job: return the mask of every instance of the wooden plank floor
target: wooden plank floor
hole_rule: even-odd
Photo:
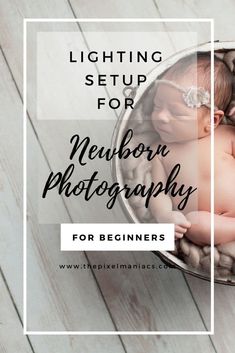
[[[206,17],[213,16],[216,20],[216,38],[224,40],[232,39],[233,22],[230,14],[234,13],[235,3],[231,0],[227,0],[222,9],[227,17],[227,27],[221,19],[221,7],[213,2],[208,6],[201,0],[196,3],[189,1],[171,1],[172,7],[167,6],[166,1],[157,0],[140,1],[117,1],[75,0],[50,0],[38,1],[22,0],[8,1],[0,0],[0,70],[1,74],[0,89],[1,118],[0,181],[1,198],[0,209],[1,214],[0,263],[1,268],[0,287],[0,320],[2,324],[0,331],[0,351],[9,353],[17,351],[22,352],[50,353],[95,352],[118,352],[148,353],[159,352],[232,352],[235,341],[232,329],[235,323],[234,312],[234,289],[217,285],[215,289],[216,299],[215,322],[216,332],[214,336],[75,336],[33,336],[27,337],[22,335],[22,155],[22,45],[23,41],[22,24],[23,17],[60,17],[64,18],[101,17]],[[187,276],[176,270],[162,271],[147,273],[140,270],[133,272],[123,270],[109,271],[72,271],[66,272],[58,271],[58,263],[97,263],[101,262],[128,263],[161,263],[152,253],[70,253],[50,252],[49,249],[59,249],[59,230],[57,226],[44,229],[35,227],[36,205],[33,196],[29,201],[29,262],[32,269],[29,273],[28,284],[29,328],[34,330],[205,330],[209,328],[210,310],[209,283]],[[35,135],[35,120],[33,108],[29,106],[29,118],[31,122],[28,131],[30,143],[34,148],[29,158],[34,158],[33,153],[36,149],[45,169],[49,171],[58,160],[51,147],[49,136]],[[69,221],[77,221],[77,207],[72,200],[61,201],[52,212],[56,216]],[[94,210],[99,207],[97,221],[120,222],[125,221],[125,217],[119,211],[107,213],[104,208],[94,203]],[[88,124],[76,122],[68,130],[76,127],[85,134],[93,134]],[[85,222],[89,219],[83,207],[79,211],[79,221]],[[55,132],[59,137],[64,126],[58,124]],[[107,126],[110,135],[115,123],[115,118]],[[201,26],[201,35],[205,35],[205,28]],[[86,28],[81,26],[84,36]],[[80,30],[74,25],[75,32]],[[109,171],[103,170],[104,175]]]

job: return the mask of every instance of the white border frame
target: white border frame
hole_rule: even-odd
[[[214,106],[214,19],[210,18],[153,18],[149,19],[137,18],[83,18],[79,19],[75,18],[24,18],[23,25],[23,334],[26,335],[214,335],[214,137],[213,122],[214,118],[212,108],[211,111],[211,180],[211,282],[211,326],[210,331],[31,331],[27,330],[27,188],[26,190],[27,182],[27,143],[26,145],[27,137],[27,23],[38,22],[206,22],[210,23],[211,39],[211,105]]]

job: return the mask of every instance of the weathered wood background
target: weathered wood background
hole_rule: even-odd
[[[0,351],[8,353],[19,352],[51,353],[94,352],[136,353],[173,352],[233,352],[235,344],[233,329],[235,324],[234,307],[234,287],[215,285],[215,336],[31,336],[22,336],[22,187],[22,149],[23,37],[23,17],[45,18],[120,17],[144,18],[185,17],[196,18],[211,17],[215,19],[215,39],[226,40],[235,40],[233,17],[235,6],[234,0],[216,1],[189,1],[137,0],[123,1],[45,0],[41,1],[27,0],[0,0],[0,69],[1,73],[0,92],[1,141],[0,146],[0,212],[1,216],[0,257],[1,272],[0,277]],[[59,253],[59,234],[57,226],[35,227],[34,221],[37,211],[34,198],[29,196],[29,200],[28,261],[30,265],[28,291],[28,329],[35,330],[204,330],[210,329],[210,288],[209,283],[187,276],[176,270],[158,271],[127,271],[123,270],[109,271],[58,271],[58,263],[65,263],[161,263],[154,255],[146,252],[110,253]],[[53,167],[53,161],[61,156],[53,155],[49,137],[36,134],[33,107],[28,107],[29,118],[28,139],[37,151],[47,170]],[[77,220],[77,211],[81,222],[86,222],[89,218],[86,209],[69,200],[56,204],[53,210],[55,216],[62,215],[67,222]],[[93,211],[100,209],[96,213],[97,221],[125,222],[125,216],[115,210],[107,216],[105,209],[98,204],[92,204]],[[100,128],[100,135],[93,131],[93,139],[103,139],[106,134],[111,132],[115,123],[115,116],[112,122],[108,124],[108,131]],[[79,131],[91,135],[93,130],[84,122],[76,122]],[[29,163],[33,161],[35,149],[29,152]],[[76,26],[75,31],[82,31],[86,28]],[[60,123],[54,133],[60,135]],[[206,29],[202,23],[201,28],[202,36]],[[189,23],[186,28],[190,29]]]

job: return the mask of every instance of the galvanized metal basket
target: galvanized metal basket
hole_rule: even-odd
[[[181,58],[197,51],[202,51],[209,52],[211,48],[211,43],[208,42],[196,47],[192,47],[181,51],[168,58],[162,62],[153,70],[148,74],[146,82],[137,88],[126,88],[123,93],[126,96],[130,96],[135,98],[134,109],[151,86],[157,77],[179,60]],[[209,273],[195,269],[188,265],[178,257],[171,253],[166,251],[162,252],[153,252],[160,257],[162,261],[170,267],[177,268],[187,273],[206,280],[210,280],[211,278]],[[127,128],[130,117],[133,111],[131,108],[122,111],[116,125],[112,139],[112,143],[113,147],[119,145],[121,141],[124,132]],[[123,210],[129,221],[135,223],[140,223],[140,221],[127,200],[120,193],[119,200]],[[214,46],[215,53],[223,53],[231,50],[235,50],[235,42],[231,41],[215,41]],[[112,174],[115,181],[122,183],[123,179],[121,163],[119,158],[115,158],[112,162]],[[215,277],[215,282],[224,284],[235,285],[235,275],[233,278]]]

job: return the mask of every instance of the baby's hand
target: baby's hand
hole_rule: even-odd
[[[160,221],[164,223],[174,223],[175,227],[175,237],[178,238],[182,238],[187,231],[191,226],[191,224],[186,218],[183,213],[182,213],[179,211],[171,211],[166,213],[162,216]]]

